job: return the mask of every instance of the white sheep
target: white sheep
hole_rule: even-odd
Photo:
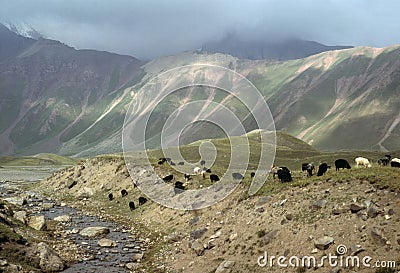
[[[398,158],[393,158],[391,161],[400,163],[400,159]]]
[[[193,171],[195,175],[196,174],[200,174],[201,170],[201,168],[199,167],[195,167]]]
[[[355,157],[355,161],[357,165],[357,166],[361,165],[365,167],[371,167],[371,165],[368,159],[363,157],[357,157],[356,159]]]

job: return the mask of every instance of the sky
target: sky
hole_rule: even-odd
[[[208,41],[218,41],[229,33],[234,33],[243,40],[255,40],[276,41],[292,38],[317,41],[329,45],[345,45],[383,47],[400,43],[400,21],[399,16],[400,0],[235,0],[109,0],[0,0],[0,22],[9,22],[17,24],[26,23],[48,38],[57,40],[79,49],[87,48],[107,51],[134,56],[145,61],[163,55],[175,54],[182,51],[196,49]]]

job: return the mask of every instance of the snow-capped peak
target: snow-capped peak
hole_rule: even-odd
[[[17,34],[25,37],[30,38],[37,40],[42,37],[44,36],[37,31],[31,26],[26,23],[18,23],[18,24],[7,22],[3,24],[8,28],[8,29]]]

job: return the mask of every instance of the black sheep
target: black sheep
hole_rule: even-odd
[[[139,206],[140,206],[146,203],[147,202],[147,198],[140,196],[138,202],[139,200]]]
[[[307,171],[307,176],[310,177],[312,176],[312,173],[315,167],[314,166],[312,163],[303,163],[302,166],[302,171]]]
[[[113,194],[111,193],[109,193],[108,197],[111,202],[113,199]]]
[[[171,173],[171,175],[166,176],[163,178],[161,179],[166,182],[171,182],[174,178],[174,177]]]
[[[135,205],[133,201],[130,201],[129,203],[129,207],[132,212],[135,208]]]
[[[201,160],[200,163],[201,166],[204,166],[206,162],[204,161],[206,160]]]
[[[124,197],[128,195],[128,193],[124,188],[122,191],[121,189],[121,193],[122,197]]]
[[[185,172],[184,177],[186,181],[192,180],[191,179],[190,174],[186,174]]]
[[[340,169],[343,169],[348,168],[346,169],[351,169],[351,167],[347,160],[343,159],[339,159],[335,161],[336,172],[337,171]]]
[[[206,168],[202,169],[207,173],[211,173],[212,172],[211,169]]]
[[[175,181],[174,188],[174,193],[177,194],[181,193],[185,190],[184,186],[182,182],[177,181],[176,183]]]
[[[399,167],[400,169],[400,162],[395,161],[391,161],[391,167]]]
[[[252,179],[255,175],[255,172],[251,172],[250,175]]]
[[[286,169],[282,169],[282,166],[277,172],[278,177],[281,181],[282,182],[292,182],[292,179],[290,171],[288,171],[287,167]]]
[[[325,174],[327,171],[327,170],[331,168],[332,167],[326,164],[328,163],[324,163],[320,164],[318,169],[317,176],[321,176]]]
[[[216,182],[220,180],[218,176],[219,175],[211,174],[210,177],[211,182]]]

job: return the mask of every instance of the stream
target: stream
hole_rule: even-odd
[[[3,169],[0,172],[0,198],[18,197],[22,194],[29,196],[27,199],[28,203],[22,206],[30,215],[43,215],[46,220],[52,220],[59,216],[67,215],[71,216],[71,221],[62,224],[67,238],[57,237],[57,240],[67,239],[74,241],[79,248],[84,249],[85,254],[82,261],[74,264],[62,272],[70,273],[75,272],[130,272],[125,265],[133,262],[133,257],[141,257],[144,250],[144,240],[135,238],[129,231],[124,230],[114,223],[102,220],[94,216],[86,215],[80,211],[51,200],[47,200],[33,192],[24,192],[20,190],[21,186],[31,183],[35,183],[46,176],[44,173],[40,172],[40,178],[16,181],[10,181],[8,177],[1,176]],[[78,234],[81,230],[88,227],[104,227],[109,229],[109,233],[100,237],[85,237]],[[99,246],[98,241],[102,238],[106,238],[112,240],[116,245],[112,247],[105,247]],[[48,205],[49,209],[43,209],[43,205]],[[28,174],[23,174],[24,179]],[[9,169],[6,174],[10,173]]]

